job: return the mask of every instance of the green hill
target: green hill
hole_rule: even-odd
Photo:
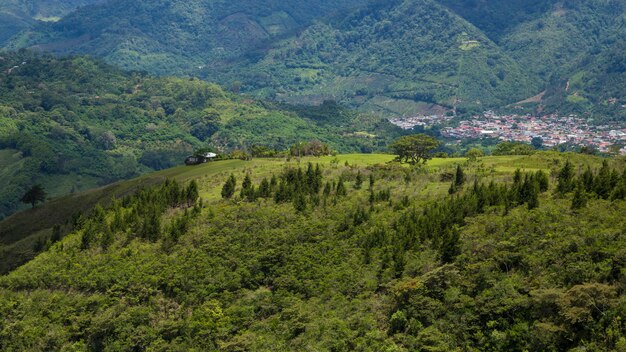
[[[64,16],[80,7],[100,2],[103,0],[0,0],[0,46],[23,30],[29,29],[39,21],[46,22],[53,21],[57,21]]]
[[[434,159],[421,169],[386,163],[393,157],[382,155],[350,155],[288,162],[281,160],[223,161],[197,167],[167,170],[150,177],[157,182],[123,199],[98,208],[66,225],[73,228],[68,236],[41,245],[49,248],[29,263],[0,278],[0,346],[6,350],[73,350],[340,351],[462,351],[583,350],[621,351],[626,345],[626,329],[623,322],[626,261],[624,246],[626,178],[621,160],[610,160],[603,167],[599,158],[572,154],[540,153],[530,156],[485,157],[473,163],[462,159]],[[238,181],[233,199],[221,199],[222,186],[231,174]],[[458,164],[464,168],[464,178],[454,195],[447,194]]]
[[[487,0],[479,1],[409,0],[385,2],[361,0],[346,0],[330,5],[321,1],[287,1],[241,2],[205,1],[192,2],[172,1],[165,2],[117,0],[78,9],[57,22],[34,25],[12,39],[6,49],[33,48],[59,54],[90,54],[126,69],[143,70],[156,74],[200,77],[262,97],[297,103],[316,104],[331,99],[387,117],[446,112],[458,106],[460,112],[500,108],[546,91],[541,111],[584,111],[619,118],[621,111],[603,108],[602,99],[581,102],[577,95],[566,99],[551,92],[565,90],[565,82],[580,72],[602,64],[603,54],[621,49],[612,38],[623,37],[624,0],[562,1],[549,0],[513,1]],[[588,90],[598,90],[601,97],[611,95],[603,87],[621,79],[611,72],[600,75],[593,73],[599,83],[590,83]]]
[[[343,101],[366,110],[404,115],[403,107],[409,106],[413,112],[433,110],[432,104],[450,108],[458,105],[466,107],[487,107],[507,104],[525,96],[534,95],[538,88],[519,65],[476,28],[434,1],[410,0],[389,2],[360,10],[326,23],[319,23],[310,27],[298,36],[281,43],[252,69],[253,74],[244,80],[244,84],[259,89],[264,94],[289,101],[307,101],[315,103],[330,98]]]
[[[0,184],[0,217],[10,214],[18,208],[18,201],[27,188],[41,182],[51,196],[55,197],[129,178],[151,171],[181,164],[185,157],[200,147],[213,147],[225,152],[240,148],[246,149],[255,145],[284,150],[298,142],[316,139],[329,144],[332,149],[344,152],[380,149],[396,133],[389,123],[370,117],[353,113],[330,103],[317,109],[318,115],[305,118],[298,116],[298,107],[276,106],[227,93],[218,86],[195,79],[156,78],[136,73],[126,73],[102,63],[81,57],[57,58],[20,52],[6,55],[0,61],[0,147],[0,173],[4,176]]]
[[[103,58],[126,69],[145,70],[158,74],[190,74],[196,76],[203,73],[211,78],[213,71],[205,71],[216,65],[226,65],[234,59],[255,54],[256,50],[261,50],[272,40],[288,35],[310,23],[315,19],[357,5],[360,0],[346,0],[336,1],[331,4],[321,0],[305,1],[300,0],[238,1],[137,1],[113,0],[99,5],[78,10],[55,23],[41,24],[24,33],[12,42],[12,47],[34,47],[60,54],[89,54]]]

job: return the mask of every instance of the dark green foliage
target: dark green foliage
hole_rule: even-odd
[[[422,134],[418,134],[416,135],[404,136],[393,142],[388,148],[397,156],[396,160],[402,162],[409,163],[413,165],[418,164],[425,164],[432,156],[433,151],[439,146],[439,141],[430,136]]]
[[[579,182],[576,187],[572,201],[571,205],[571,209],[575,211],[586,207],[588,201],[586,193],[583,184]]]
[[[297,212],[304,212],[307,208],[307,200],[305,194],[301,192],[298,192],[293,198],[293,203],[294,207]]]
[[[363,180],[362,173],[361,175],[360,169],[357,174],[355,179],[354,188],[358,190],[362,188]]]
[[[187,186],[185,194],[185,199],[187,204],[187,208],[195,204],[199,197],[199,193],[198,186],[197,182],[193,179],[188,186]]]
[[[69,346],[85,350],[128,350],[363,351],[405,350],[532,351],[622,351],[625,332],[622,321],[625,259],[623,241],[625,202],[589,196],[588,206],[571,212],[570,199],[543,192],[540,205],[528,210],[535,194],[540,192],[540,172],[508,174],[502,171],[493,177],[468,172],[468,179],[484,178],[448,197],[434,174],[413,174],[413,182],[428,186],[421,192],[412,184],[405,188],[403,167],[394,164],[361,168],[362,173],[376,174],[376,186],[368,196],[391,202],[365,201],[366,195],[357,191],[318,207],[315,199],[320,196],[308,184],[308,166],[298,170],[292,163],[272,169],[242,166],[233,173],[249,172],[252,187],[277,172],[276,190],[285,189],[290,200],[277,204],[263,199],[255,203],[221,201],[212,191],[219,191],[222,182],[199,177],[197,182],[210,207],[200,201],[188,208],[185,196],[193,186],[168,180],[75,218],[76,229],[57,244],[50,245],[45,238],[37,245],[47,251],[10,274],[0,277],[0,314],[6,323],[0,327],[0,344],[7,350],[54,350]],[[325,169],[321,197],[329,197],[358,170]],[[142,235],[143,223],[157,213],[161,229],[159,237]],[[621,164],[611,160],[608,174],[614,175]],[[573,180],[582,189],[582,174]],[[502,216],[502,207],[508,207],[508,215]]]
[[[22,197],[20,201],[24,203],[31,204],[32,208],[35,208],[36,204],[42,202],[46,201],[46,193],[41,185],[35,185],[29,189]]]
[[[328,154],[332,148],[345,152],[358,152],[363,149],[382,150],[388,140],[397,134],[388,122],[351,112],[347,121],[330,122],[322,127],[308,118],[303,118],[281,105],[241,99],[224,91],[216,85],[189,78],[156,78],[137,73],[128,73],[85,57],[69,57],[57,58],[25,51],[2,54],[0,62],[0,162],[0,171],[4,176],[0,182],[0,217],[9,215],[20,208],[19,200],[32,184],[42,184],[53,198],[79,192],[149,172],[179,165],[195,151],[208,150],[207,145],[219,146],[226,152],[240,150],[233,157],[249,158],[249,154],[240,152],[254,144],[253,150],[286,150],[295,143],[306,140],[304,153]],[[368,139],[344,136],[351,133],[376,130],[377,138]],[[15,65],[20,67],[7,74]]]
[[[574,179],[574,171],[572,163],[568,159],[565,164],[559,173],[557,177],[557,181],[558,181],[556,190],[561,194],[564,194],[570,192],[574,189],[575,185],[573,181]]]
[[[250,195],[250,194],[254,194],[254,189],[253,187],[251,178],[249,174],[246,174],[242,183],[242,187],[240,191],[240,198],[244,199],[248,199]]]
[[[340,178],[337,184],[336,188],[335,193],[337,197],[342,197],[347,195],[347,190],[345,186],[342,178]]]
[[[234,195],[236,186],[236,181],[235,177],[232,173],[230,176],[223,186],[221,193],[222,198],[226,199],[230,199]]]
[[[461,187],[465,182],[465,176],[462,167],[459,165],[457,165],[455,174],[454,179],[454,183],[456,187]]]
[[[260,198],[270,198],[272,194],[272,188],[269,181],[268,182],[267,178],[263,178],[263,179],[260,184],[257,192],[257,196]]]

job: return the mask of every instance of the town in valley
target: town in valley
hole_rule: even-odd
[[[617,122],[597,125],[575,115],[562,116],[557,114],[551,114],[540,116],[509,114],[501,114],[491,111],[487,111],[479,115],[459,122],[454,126],[450,126],[454,117],[441,115],[421,116],[391,119],[391,123],[405,129],[412,129],[418,126],[426,128],[433,126],[447,126],[441,128],[441,135],[446,138],[461,140],[465,139],[492,138],[507,141],[530,143],[535,138],[541,138],[543,147],[549,148],[564,144],[594,147],[602,153],[617,152],[626,156],[626,124]]]

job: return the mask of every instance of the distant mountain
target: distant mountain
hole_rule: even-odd
[[[292,34],[296,29],[304,27],[316,19],[359,4],[362,0],[341,0],[330,3],[322,0],[312,0],[222,1],[207,0],[197,1],[145,1],[112,0],[98,6],[81,9],[55,23],[41,24],[26,32],[12,43],[12,47],[33,47],[56,53],[69,54],[86,53],[102,57],[124,68],[144,70],[159,74],[187,74],[198,75],[204,66],[227,62],[243,55],[253,55],[255,50],[262,49],[271,40]]]
[[[564,98],[566,83],[582,71],[589,71],[602,65],[604,55],[620,49],[615,39],[622,35],[626,0],[576,0],[567,2],[555,0],[398,0],[390,1],[344,0],[330,4],[322,0],[250,1],[141,1],[113,0],[102,4],[84,7],[53,23],[38,23],[11,40],[8,49],[33,48],[60,54],[91,54],[126,69],[141,70],[157,74],[201,77],[260,97],[314,105],[330,99],[390,117],[433,112],[441,113],[458,108],[460,112],[502,107],[546,91],[538,107],[550,110],[581,110],[580,100],[575,97]],[[608,70],[596,84],[591,84],[585,91],[597,90],[594,95],[620,99],[604,91],[604,82],[621,81]],[[583,110],[605,111],[598,101],[591,99]]]
[[[101,2],[105,0],[0,0],[0,46],[13,36],[17,34],[21,31],[29,28],[34,25],[39,21],[46,22],[50,21],[52,22],[57,21],[62,17],[80,7]]]
[[[482,107],[506,104],[536,92],[538,88],[521,67],[478,29],[434,1],[424,0],[407,0],[390,2],[365,8],[329,22],[315,24],[296,37],[282,42],[257,64],[252,67],[250,76],[244,79],[244,84],[287,101],[302,101],[319,102],[325,99],[337,99],[365,109],[403,115],[404,110],[432,109],[434,105],[449,109],[458,105]]]

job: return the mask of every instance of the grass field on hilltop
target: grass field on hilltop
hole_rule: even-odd
[[[33,248],[38,241],[43,242],[50,237],[54,225],[61,225],[65,227],[74,214],[87,212],[97,204],[107,204],[113,199],[131,194],[137,189],[164,181],[169,178],[184,182],[195,179],[199,182],[201,196],[208,205],[220,199],[221,186],[232,172],[238,178],[239,186],[246,173],[250,173],[254,183],[258,184],[263,178],[269,178],[273,175],[279,175],[285,167],[305,167],[309,163],[319,163],[324,170],[325,175],[335,177],[341,174],[378,165],[395,165],[410,170],[415,174],[431,175],[424,181],[409,187],[398,181],[389,181],[387,186],[401,191],[404,195],[426,199],[447,194],[448,184],[438,182],[438,174],[445,171],[451,172],[457,163],[463,165],[471,172],[480,174],[482,178],[509,179],[514,171],[519,168],[525,171],[535,171],[542,169],[548,172],[554,172],[562,159],[569,159],[575,164],[587,164],[596,167],[600,164],[600,159],[578,154],[564,154],[544,152],[528,156],[490,156],[481,158],[475,162],[470,162],[465,158],[436,158],[431,160],[423,167],[415,168],[405,164],[388,164],[394,160],[394,155],[384,154],[346,154],[334,156],[293,158],[288,159],[254,159],[249,161],[235,160],[218,161],[195,166],[180,166],[145,175],[135,179],[51,200],[43,205],[16,214],[0,222],[0,264],[0,272],[5,272],[20,263],[26,262],[36,254]],[[7,160],[15,156],[4,153],[2,160]]]

